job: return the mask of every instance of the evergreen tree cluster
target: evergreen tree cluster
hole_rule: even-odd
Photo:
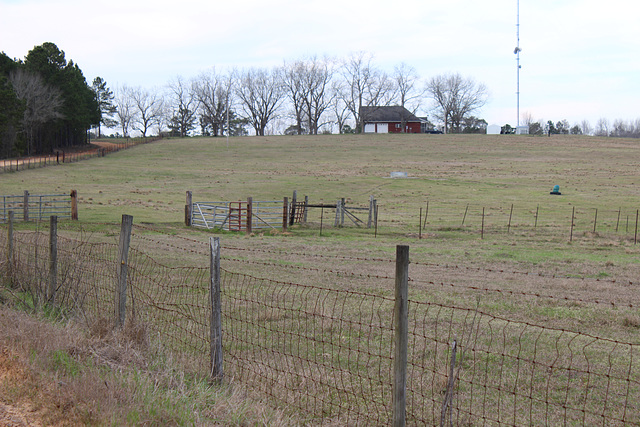
[[[0,158],[16,156],[52,153],[55,149],[63,149],[87,143],[87,130],[101,121],[101,110],[96,94],[88,84],[79,67],[72,60],[66,61],[64,52],[52,43],[45,43],[33,48],[23,60],[10,59],[4,52],[0,52]]]

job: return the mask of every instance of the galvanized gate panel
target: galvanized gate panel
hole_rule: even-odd
[[[191,212],[191,225],[194,227],[210,229],[219,229],[227,231],[246,231],[248,211],[248,202],[244,201],[239,201],[235,202],[193,202]],[[282,227],[282,201],[253,201],[252,206],[252,217],[251,222],[253,230]]]

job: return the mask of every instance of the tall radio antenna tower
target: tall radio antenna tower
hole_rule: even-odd
[[[513,53],[516,54],[517,68],[517,93],[516,91],[517,99],[517,126],[520,126],[520,68],[521,70],[520,61],[520,51],[521,53],[519,31],[520,27],[519,16],[520,18],[519,0],[517,0],[517,20],[516,29],[517,41],[517,45]]]

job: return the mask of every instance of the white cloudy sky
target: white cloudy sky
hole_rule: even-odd
[[[215,66],[218,71],[234,67],[271,66],[312,55],[342,57],[360,51],[372,52],[375,64],[389,72],[401,61],[411,65],[425,78],[447,72],[457,72],[486,84],[491,93],[490,103],[478,114],[490,123],[516,123],[516,63],[513,51],[516,45],[516,0],[386,0],[180,0],[0,0],[0,50],[13,58],[23,58],[31,48],[44,42],[53,42],[81,67],[89,83],[100,75],[112,89],[119,85],[161,87],[177,75],[189,78]],[[634,120],[640,117],[640,29],[637,4],[628,0],[520,0],[521,76],[521,112],[530,112],[535,119],[568,120],[572,123],[588,118],[593,126],[599,118]]]

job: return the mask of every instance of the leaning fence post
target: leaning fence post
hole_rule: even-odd
[[[296,214],[297,193],[297,190],[294,190],[293,193],[292,200],[290,208],[290,212],[289,225],[292,226],[294,225]]]
[[[393,397],[393,426],[396,427],[404,426],[406,422],[406,381],[407,359],[408,329],[408,286],[409,246],[397,245],[396,250],[395,302],[394,313],[394,362]]]
[[[515,205],[511,204],[511,208],[510,213],[508,225],[508,234],[510,231],[511,224],[513,211],[514,206]]]
[[[78,201],[77,192],[76,190],[72,190],[70,194],[71,202],[71,219],[74,220],[78,220]]]
[[[25,189],[23,197],[23,221],[27,222],[28,220],[29,222],[29,191]]]
[[[48,293],[46,296],[49,303],[53,305],[55,304],[55,300],[57,285],[57,275],[58,271],[57,266],[57,216],[53,215],[50,218],[50,243],[49,247],[50,251],[49,264],[49,284]]]
[[[123,327],[125,323],[126,303],[127,278],[128,272],[128,254],[133,221],[133,217],[125,214],[126,215],[122,215],[122,220],[118,252],[119,258],[117,268],[118,285],[116,289],[116,294],[115,298],[116,304],[116,327],[119,328]]]
[[[429,207],[429,202],[427,199],[426,210],[424,220],[423,227],[421,228],[426,229],[427,219],[428,219]]]
[[[220,263],[220,247],[219,238],[210,237],[210,300],[211,304],[210,337],[211,371],[210,376],[212,381],[221,385],[223,378],[223,362],[222,339],[221,304],[221,286]]]
[[[186,195],[185,214],[185,224],[187,227],[191,226],[192,210],[192,192],[190,191],[186,191]]]

